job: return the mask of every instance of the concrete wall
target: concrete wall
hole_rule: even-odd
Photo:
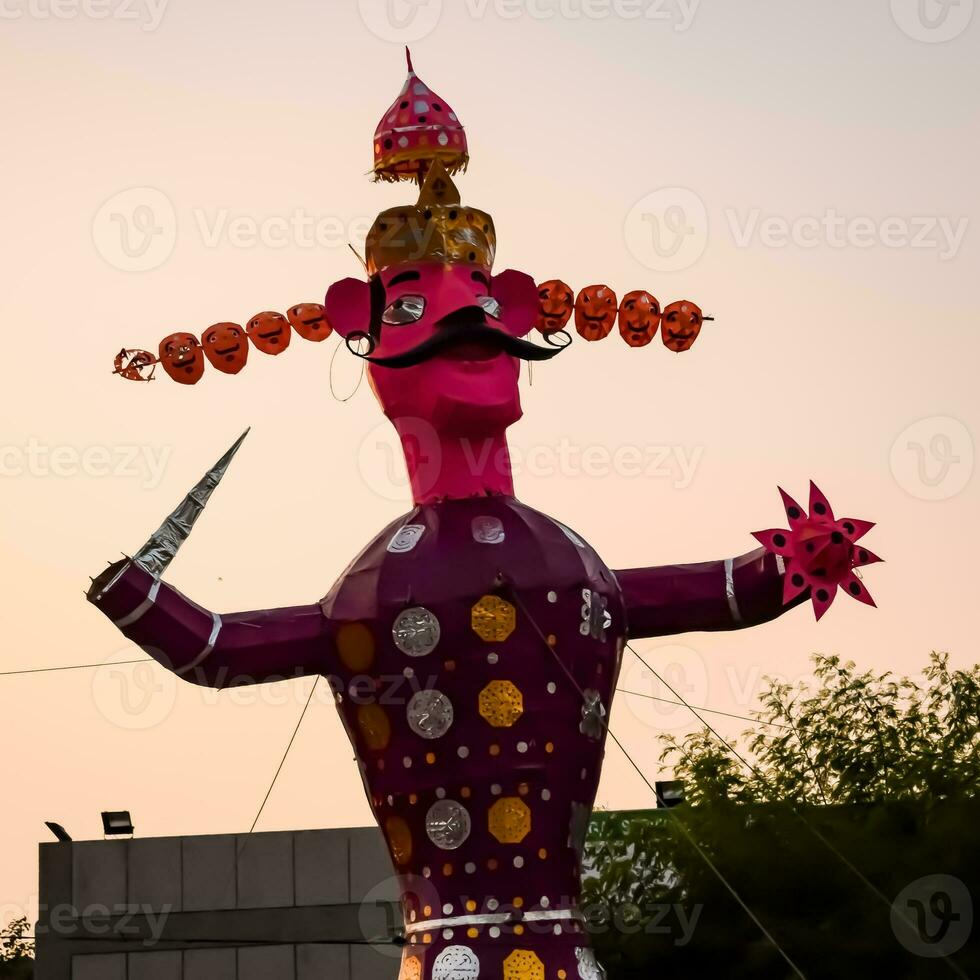
[[[393,870],[380,833],[374,828],[42,844],[40,848],[40,904],[36,975],[39,980],[315,980],[392,980],[398,974],[399,950],[391,941],[400,922]]]

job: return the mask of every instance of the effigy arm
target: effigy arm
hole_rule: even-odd
[[[699,563],[628,569],[615,572],[624,596],[627,612],[628,635],[632,638],[662,636],[695,631],[716,631],[740,629],[772,620],[803,600],[802,595],[788,605],[783,602],[783,579],[785,567],[782,559],[762,547],[737,558]]]
[[[327,620],[318,604],[219,615],[204,608],[128,559],[113,564],[93,582],[87,597],[128,638],[164,666],[186,680],[199,685],[220,688],[256,684],[326,672],[332,647]]]

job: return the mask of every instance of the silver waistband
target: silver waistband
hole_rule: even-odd
[[[576,909],[558,909],[554,910],[533,910],[518,916],[511,912],[476,914],[427,920],[413,923],[406,923],[405,932],[409,935],[448,928],[470,926],[516,924],[528,922],[571,921],[584,921],[581,912]]]

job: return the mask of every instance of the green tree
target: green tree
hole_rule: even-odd
[[[7,980],[29,980],[33,975],[33,961],[34,942],[28,938],[30,928],[27,919],[23,917],[14,920],[0,931],[0,978]]]
[[[900,978],[980,975],[977,942],[969,943],[970,895],[980,896],[980,858],[975,829],[980,821],[980,669],[951,671],[946,654],[933,654],[919,681],[860,671],[835,657],[815,656],[813,681],[795,687],[770,680],[754,725],[737,743],[725,743],[706,727],[679,739],[665,734],[663,758],[685,784],[686,804],[669,811],[597,815],[590,835],[591,863],[598,871],[587,882],[600,953],[614,978],[692,976],[783,978],[795,975],[762,927],[809,978],[879,975]],[[755,923],[709,866],[708,859],[756,915]],[[927,894],[938,874],[952,880],[952,893]],[[931,910],[950,919],[945,925],[931,921]]]

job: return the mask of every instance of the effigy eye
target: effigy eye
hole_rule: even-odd
[[[493,296],[484,296],[478,298],[478,303],[487,314],[495,319],[500,319],[502,310],[499,302]]]
[[[399,298],[389,305],[382,315],[382,322],[389,325],[404,325],[418,321],[423,316],[425,308],[425,300],[422,296],[410,294]]]

